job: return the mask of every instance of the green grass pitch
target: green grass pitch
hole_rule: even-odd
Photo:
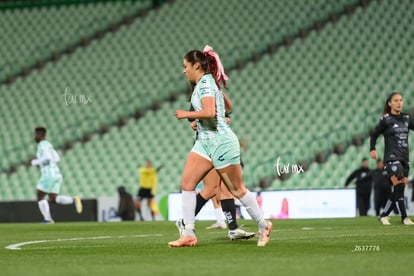
[[[381,226],[374,217],[347,219],[318,219],[273,221],[274,228],[269,245],[261,249],[256,246],[257,238],[246,241],[229,241],[226,230],[208,230],[204,228],[212,222],[203,221],[196,224],[199,243],[196,247],[176,248],[168,248],[167,242],[177,238],[178,233],[173,222],[61,223],[46,225],[29,223],[15,224],[0,224],[1,243],[0,254],[0,275],[187,275],[393,275],[412,275],[412,262],[414,255],[414,227],[401,225],[398,217],[393,217],[391,226]],[[240,220],[239,224],[244,224],[246,229],[253,231],[257,230],[254,222]]]

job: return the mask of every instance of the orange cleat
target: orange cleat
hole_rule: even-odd
[[[261,247],[266,246],[270,239],[270,234],[272,230],[272,224],[269,220],[267,223],[267,228],[259,231],[258,236],[259,240],[258,241],[257,246]]]
[[[191,246],[195,246],[197,243],[197,237],[195,236],[183,236],[178,239],[179,240],[169,242],[168,245],[170,247],[180,247]]]

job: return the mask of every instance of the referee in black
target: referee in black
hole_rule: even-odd
[[[360,216],[367,216],[368,211],[370,207],[370,200],[372,188],[372,175],[370,170],[368,166],[368,159],[363,157],[360,168],[357,169],[350,174],[346,180],[345,187],[346,187],[355,179],[356,184],[357,208],[358,206]]]
[[[374,205],[376,216],[380,215],[381,208],[385,208],[385,206],[391,193],[391,189],[392,185],[389,178],[386,170],[384,170],[384,164],[382,160],[378,158],[377,162],[377,166],[375,170],[371,171],[373,181],[374,195]]]
[[[385,143],[384,156],[384,167],[393,186],[393,190],[379,219],[383,225],[390,225],[388,216],[396,205],[398,209],[404,225],[414,225],[410,218],[407,217],[406,209],[404,201],[404,191],[409,171],[409,157],[408,134],[410,129],[414,131],[414,118],[408,114],[402,112],[403,104],[403,100],[402,95],[398,92],[392,92],[387,98],[384,107],[383,114],[371,135],[370,144],[370,157],[377,160],[378,156],[376,149],[376,142],[379,135],[383,134]]]

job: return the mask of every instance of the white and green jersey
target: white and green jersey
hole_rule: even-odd
[[[195,111],[199,111],[203,109],[202,104],[202,99],[206,97],[214,97],[216,104],[216,114],[214,118],[201,120],[197,119],[196,121],[197,125],[198,139],[206,139],[215,137],[218,134],[228,133],[232,131],[225,119],[225,107],[224,98],[221,90],[217,86],[214,79],[211,74],[205,74],[198,82],[194,89],[191,99],[191,103]]]
[[[42,140],[39,144],[38,142],[36,157],[38,158],[34,161],[36,161],[36,165],[39,165],[41,169],[41,176],[44,177],[52,177],[61,176],[61,174],[59,168],[57,164],[60,160],[60,158],[58,154],[53,147],[51,143],[45,140]]]

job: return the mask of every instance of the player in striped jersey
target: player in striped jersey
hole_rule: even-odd
[[[37,199],[39,208],[44,218],[43,223],[52,223],[54,222],[51,216],[49,203],[66,204],[74,204],[74,205],[78,214],[82,212],[82,203],[79,197],[77,196],[73,198],[65,195],[59,195],[61,185],[63,178],[61,173],[57,164],[60,160],[60,158],[50,142],[46,140],[46,128],[42,127],[35,127],[35,140],[37,144],[37,150],[36,159],[31,160],[31,166],[40,166],[41,176],[37,185]],[[49,202],[44,198],[48,195]]]
[[[249,232],[238,226],[236,214],[236,208],[234,200],[234,196],[230,193],[218,174],[215,170],[211,170],[204,178],[203,181],[205,185],[202,191],[199,192],[196,197],[196,204],[195,215],[197,215],[208,200],[211,199],[214,207],[217,222],[206,228],[209,229],[225,229],[226,225],[224,222],[226,219],[229,227],[228,236],[231,240],[244,239],[249,239],[255,236],[255,233]],[[223,92],[226,110],[232,110],[232,104],[227,95]],[[191,123],[191,127],[196,133],[196,140],[197,138],[197,126],[195,120],[189,120]],[[181,234],[184,225],[181,219],[176,222]],[[226,112],[226,123],[230,125],[230,112]],[[194,111],[192,104],[189,111]],[[241,166],[243,167],[242,161]]]
[[[185,226],[180,239],[167,243],[171,247],[193,246],[197,244],[197,238],[195,234],[195,216],[194,216],[196,197],[195,187],[211,169],[216,169],[224,183],[232,194],[245,206],[248,213],[258,224],[259,230],[259,237],[258,246],[265,246],[269,241],[273,223],[265,220],[254,196],[246,187],[243,181],[240,163],[240,149],[239,140],[225,120],[225,100],[220,87],[220,83],[225,87],[227,78],[217,53],[210,47],[206,46],[203,51],[194,50],[187,53],[184,57],[183,64],[184,68],[183,72],[189,81],[196,83],[191,98],[191,103],[196,111],[176,110],[176,119],[196,119],[198,135],[197,139],[187,159],[184,169],[181,183],[182,195],[183,218]]]

